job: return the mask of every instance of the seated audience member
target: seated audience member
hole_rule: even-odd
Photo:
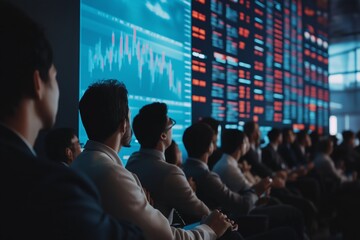
[[[360,155],[360,132],[359,130],[356,134],[356,137],[358,141],[358,145],[354,148],[356,152]],[[334,148],[336,147],[335,145]]]
[[[333,182],[336,184],[351,181],[357,178],[355,173],[353,176],[347,176],[343,173],[341,169],[336,169],[335,165],[333,161],[330,156],[333,150],[333,143],[331,139],[327,138],[320,140],[318,147],[318,152],[314,160],[315,168],[318,173],[322,178]]]
[[[231,190],[224,184],[216,173],[210,171],[207,165],[207,161],[213,150],[213,131],[208,125],[201,123],[196,123],[187,128],[184,133],[183,138],[184,145],[188,154],[188,158],[184,165],[184,171],[187,177],[192,177],[196,183],[197,189],[196,195],[212,209],[219,208],[223,209],[226,213],[231,214],[236,218],[248,213],[255,208],[255,203],[259,196],[269,188],[270,182],[265,181],[253,188],[248,189],[241,194]],[[302,216],[300,212],[294,208],[289,206],[284,206],[283,211],[279,212],[276,206],[272,208],[264,209],[264,211],[255,211],[254,214],[265,214],[270,218],[269,223],[271,228],[282,226],[290,226],[297,230],[300,237],[303,233]]]
[[[224,129],[221,136],[221,147],[223,154],[221,158],[215,165],[213,169],[213,172],[218,174],[225,185],[231,190],[235,192],[247,191],[252,188],[256,193],[259,197],[263,192],[257,192],[258,191],[263,191],[264,189],[260,186],[263,184],[267,184],[270,189],[270,185],[269,178],[265,178],[259,185],[254,185],[249,183],[242,172],[238,165],[238,161],[242,155],[246,154],[250,147],[248,139],[244,133],[236,129]]]
[[[308,153],[308,149],[310,148],[312,144],[311,139],[309,135],[306,130],[301,130],[296,134],[296,138],[294,143],[292,147],[296,157],[298,166],[302,166],[308,171],[310,171],[314,166],[310,158],[310,153]]]
[[[173,139],[171,143],[169,146],[165,151],[165,159],[167,163],[173,164],[181,168],[182,164],[182,154],[177,144]]]
[[[181,168],[182,168],[182,153],[179,148],[177,144],[173,139],[172,142],[169,147],[165,150],[165,159],[167,163],[173,164]],[[188,181],[190,185],[194,192],[196,192],[196,185],[192,178],[189,178]]]
[[[220,122],[215,119],[211,117],[205,117],[198,121],[201,123],[204,123],[211,127],[211,128],[214,132],[213,142],[214,146],[214,150],[210,157],[209,155],[208,164],[209,168],[211,171],[213,167],[221,157],[222,156],[222,152],[220,148],[217,145],[217,141],[218,139]]]
[[[58,106],[59,92],[56,76],[56,69],[53,63],[52,50],[48,41],[40,27],[22,11],[8,3],[0,0],[0,79],[1,83],[0,94],[0,157],[1,163],[0,178],[1,182],[0,215],[1,220],[0,231],[0,239],[120,239],[137,240],[144,239],[138,229],[131,224],[116,220],[105,213],[100,204],[99,195],[95,187],[89,180],[78,175],[66,167],[38,158],[33,148],[36,139],[40,130],[51,128],[55,121]]]
[[[278,149],[278,151],[282,158],[290,169],[293,169],[298,167],[297,160],[296,156],[293,150],[292,146],[295,141],[295,135],[292,129],[290,128],[284,128],[282,131],[282,140],[283,140]]]
[[[208,215],[210,211],[206,205],[198,199],[188,182],[183,171],[178,167],[166,162],[164,152],[170,146],[172,139],[172,128],[176,122],[167,115],[167,104],[156,102],[143,107],[135,117],[133,121],[133,131],[140,145],[140,150],[131,155],[127,163],[126,168],[137,175],[144,188],[149,191],[154,201],[154,207],[164,214],[163,215],[171,220],[174,208],[183,216],[187,223],[200,220],[204,215]]]
[[[146,196],[137,177],[123,167],[122,162],[118,155],[118,153],[123,146],[129,146],[131,139],[131,130],[129,118],[129,112],[127,90],[123,84],[115,80],[109,80],[95,83],[88,88],[80,101],[79,107],[81,118],[89,140],[84,147],[84,150],[78,157],[71,166],[74,169],[81,172],[89,177],[96,185],[101,195],[104,207],[108,213],[116,217],[127,220],[134,223],[139,226],[144,233],[146,239],[162,240],[175,239],[216,239],[216,237],[221,236],[230,225],[225,219],[224,215],[218,212],[214,212],[200,225],[193,230],[187,231],[170,227],[168,220],[157,210],[152,207],[147,200]]]
[[[343,131],[342,134],[343,140],[341,144],[335,149],[334,148],[333,156],[333,160],[337,163],[343,162],[345,165],[345,169],[347,174],[350,174],[355,171],[359,174],[360,168],[360,154],[358,154],[354,148],[355,146],[355,136],[354,132],[347,130],[349,131]]]
[[[45,151],[49,160],[69,166],[73,161],[81,152],[81,147],[77,136],[74,129],[70,128],[59,128],[51,130],[46,136],[45,141]]]

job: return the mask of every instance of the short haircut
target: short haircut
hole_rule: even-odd
[[[353,131],[350,130],[346,130],[342,132],[343,142],[348,142],[355,137],[355,135]]]
[[[27,97],[33,98],[35,96],[34,81],[34,72],[38,69],[41,79],[45,82],[49,80],[48,74],[53,62],[53,55],[51,46],[42,29],[28,16],[22,11],[16,7],[1,0],[0,5],[0,78],[1,83],[0,92],[0,119],[14,114],[21,100]]]
[[[327,137],[326,138],[322,138],[320,139],[317,147],[318,147],[318,151],[324,153],[325,153],[329,150],[330,146],[333,141],[331,138]]]
[[[283,139],[285,140],[291,135],[288,133],[292,132],[293,134],[293,129],[291,128],[283,128],[282,131]]]
[[[124,84],[113,79],[96,82],[88,87],[88,88],[82,97],[79,104],[79,108],[82,121],[87,134],[90,140],[101,142],[105,141],[109,137],[119,128],[120,124],[128,119],[129,110],[128,103],[128,92]]]
[[[201,123],[204,123],[210,126],[215,133],[218,134],[218,126],[219,128],[220,123],[219,121],[211,117],[205,117],[198,121]]]
[[[267,135],[269,139],[270,142],[273,142],[277,140],[282,133],[280,129],[276,128],[272,128],[268,133]]]
[[[242,131],[235,129],[225,129],[222,131],[221,138],[221,148],[223,152],[223,153],[230,154],[234,153],[234,152],[238,147],[244,143],[244,139],[246,135]]]
[[[74,136],[76,136],[75,130],[71,128],[57,128],[48,132],[48,133],[45,138],[45,151],[47,156],[49,160],[57,162],[67,162],[67,158],[65,153],[65,149],[72,146],[72,142],[71,141]]]
[[[189,157],[199,158],[200,157],[205,153],[206,153],[209,147],[212,142],[213,136],[215,134],[214,132],[209,125],[202,123],[195,123],[186,129],[183,135],[183,141],[184,145]]]
[[[244,126],[244,132],[248,137],[252,137],[251,136],[254,132],[255,131],[255,127],[257,123],[253,121],[249,121],[245,123]]]
[[[177,144],[173,139],[170,145],[165,151],[165,156],[166,162],[171,163],[169,164],[174,164],[174,166],[177,162],[176,148],[179,146]]]
[[[132,125],[135,136],[139,142],[141,147],[148,148],[154,148],[157,144],[160,139],[161,134],[165,131],[167,124],[167,111],[168,111],[166,103],[154,102],[156,103],[148,104],[141,108],[139,112],[135,117]]]
[[[296,135],[296,141],[299,143],[301,143],[305,141],[308,135],[308,131],[306,130],[303,130],[299,131]]]

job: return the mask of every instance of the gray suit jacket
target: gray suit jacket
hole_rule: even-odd
[[[128,161],[126,168],[137,175],[145,189],[149,191],[155,203],[155,208],[159,209],[166,217],[169,217],[174,207],[182,216],[190,216],[194,219],[200,220],[204,215],[208,215],[210,211],[206,205],[200,200],[197,197],[190,186],[183,171],[178,167],[166,162],[164,154],[159,151],[148,149],[141,149],[141,150],[132,154]]]
[[[197,196],[203,201],[212,209],[219,208],[226,210],[228,212],[238,215],[246,214],[255,207],[254,204],[258,198],[257,195],[251,192],[248,192],[242,195],[236,192],[232,191],[221,181],[220,177],[216,173],[210,172],[206,163],[202,162],[197,159],[189,158],[184,165],[184,171],[187,177],[192,177],[196,183],[197,189]]]
[[[142,229],[146,238],[152,240],[167,240],[174,239],[178,240],[182,239],[186,240],[216,239],[216,235],[210,227],[204,224],[197,227],[193,230],[189,231],[170,227],[168,220],[157,210],[152,207],[148,202],[144,193],[141,185],[137,177],[124,168],[120,159],[116,152],[112,149],[105,145],[94,141],[88,141],[85,146],[85,149],[72,164],[71,168],[81,172],[88,176],[95,184],[100,192],[105,210],[110,214],[121,219],[125,219],[134,223]]]

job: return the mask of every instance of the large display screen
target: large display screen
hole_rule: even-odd
[[[211,116],[218,120],[227,128],[240,128],[243,123],[250,120],[257,121],[263,130],[273,127],[292,127],[296,130],[307,129],[321,133],[328,133],[329,103],[328,76],[328,37],[327,32],[328,4],[325,0],[194,0],[192,7],[192,60],[193,122],[204,116]]]
[[[155,101],[165,102],[169,109],[168,115],[177,121],[173,129],[173,138],[181,145],[182,132],[191,122],[191,7],[190,1],[180,0],[163,1],[123,0],[108,0],[104,1],[86,0],[81,0],[80,29],[80,99],[89,85],[97,80],[110,79],[117,79],[126,85],[129,92],[129,102],[132,118],[136,115],[141,107]],[[121,158],[126,161],[130,154],[139,149],[139,144],[133,139],[131,148],[121,150]],[[79,137],[81,142],[86,142],[87,136],[80,119],[79,124]]]

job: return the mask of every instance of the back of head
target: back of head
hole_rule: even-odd
[[[218,134],[218,128],[220,124],[221,123],[217,120],[211,117],[203,117],[205,118],[200,118],[202,119],[198,121],[201,123],[204,123],[210,126],[215,133],[216,134]]]
[[[241,131],[236,129],[225,129],[222,131],[221,138],[221,148],[224,153],[230,154],[234,153],[235,150],[244,143],[245,134]]]
[[[209,125],[202,123],[195,123],[186,129],[183,135],[183,141],[184,145],[189,157],[199,158],[200,157],[205,153],[207,152],[212,142],[214,132],[210,127]]]
[[[49,160],[57,162],[63,162],[67,163],[67,157],[65,153],[65,149],[69,147],[71,147],[72,143],[71,141],[74,136],[76,136],[75,130],[71,128],[57,128],[52,130],[46,135],[45,140],[45,151],[47,156]]]
[[[22,11],[8,3],[0,0],[0,63],[0,79],[1,83],[0,92],[0,119],[13,115],[21,100],[25,98],[33,98],[35,95],[34,82],[33,82],[35,70],[38,70],[41,78],[44,82],[48,80],[48,73],[53,61],[53,56],[50,44],[40,27]]]
[[[354,132],[350,130],[347,130],[342,132],[343,142],[345,143],[349,143],[354,140],[355,136]]]
[[[256,128],[256,123],[253,121],[249,121],[245,123],[244,126],[244,132],[250,139],[251,137],[254,132]]]
[[[333,143],[331,138],[327,137],[325,138],[321,138],[319,141],[317,148],[319,152],[327,154],[330,154],[332,150]]]
[[[178,153],[179,149],[177,144],[173,139],[170,145],[165,151],[165,156],[166,162],[171,163],[169,164],[179,165],[177,166],[181,165],[181,162],[179,162],[183,159],[178,159]]]
[[[79,108],[82,121],[87,134],[90,140],[101,142],[105,141],[109,137],[119,128],[120,124],[128,120],[129,120],[128,93],[124,84],[116,80],[111,79],[97,82],[88,87],[88,88],[82,97],[79,104]]]
[[[295,138],[292,128],[283,128],[282,130],[283,142],[287,144],[292,144],[295,139]]]
[[[161,134],[165,131],[167,124],[167,106],[165,103],[155,102],[156,103],[148,104],[141,108],[139,112],[135,117],[132,124],[134,133],[142,148],[155,148],[160,138]]]
[[[306,139],[308,136],[308,134],[306,130],[303,130],[299,131],[296,135],[296,143],[297,141],[300,145],[301,144],[305,143]]]
[[[281,135],[281,130],[277,128],[272,128],[268,133],[267,135],[269,139],[270,142],[276,142],[279,138]]]

